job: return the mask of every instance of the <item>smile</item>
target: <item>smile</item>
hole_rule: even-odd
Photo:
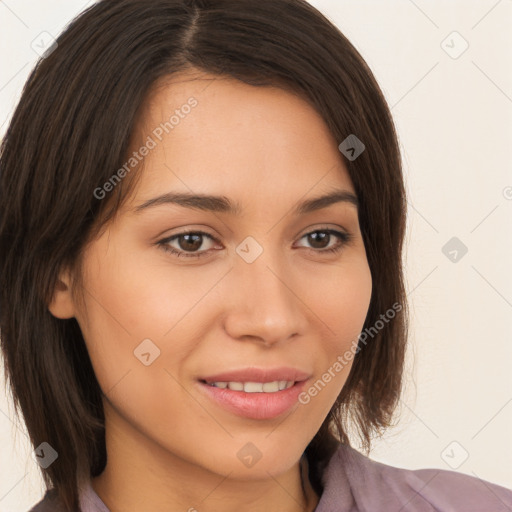
[[[294,385],[295,381],[284,381],[286,380],[278,381],[277,380],[270,382],[236,382],[232,381],[228,382],[217,382],[207,383],[211,386],[223,389],[229,389],[235,391],[242,391],[246,393],[273,393],[287,389]]]

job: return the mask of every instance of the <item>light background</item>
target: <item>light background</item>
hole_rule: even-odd
[[[333,21],[363,55],[383,89],[395,119],[401,144],[409,199],[406,266],[411,315],[411,333],[406,390],[398,411],[399,424],[376,442],[370,457],[381,462],[411,469],[427,467],[456,470],[512,488],[512,191],[512,0],[414,0],[310,0]],[[56,36],[89,2],[74,0],[47,0],[38,3],[27,0],[0,1],[0,136],[4,132],[29,72],[38,57],[30,45],[44,31]],[[14,424],[13,408],[0,392],[0,512],[25,512],[44,495],[43,485],[22,424]],[[469,249],[453,263],[441,250],[455,236]],[[457,57],[464,44],[455,30],[470,46]]]

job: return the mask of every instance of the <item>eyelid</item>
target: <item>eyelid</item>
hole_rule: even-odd
[[[350,232],[346,229],[338,225],[328,224],[314,224],[304,229],[304,230],[297,238],[299,239],[310,233],[318,231],[334,231],[342,233],[350,236]]]

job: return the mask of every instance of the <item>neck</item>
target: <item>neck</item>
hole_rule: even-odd
[[[126,424],[106,427],[107,464],[103,473],[91,481],[92,487],[111,512],[184,512],[217,512],[221,510],[225,512],[312,512],[320,501],[309,481],[307,461],[305,456],[282,474],[254,480],[230,478],[229,474],[223,475],[171,453]]]

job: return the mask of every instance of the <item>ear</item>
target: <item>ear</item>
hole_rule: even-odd
[[[52,298],[48,306],[48,308],[52,315],[61,319],[68,319],[75,316],[75,307],[72,296],[71,289],[71,282],[69,273],[66,269],[60,274],[55,286]]]

